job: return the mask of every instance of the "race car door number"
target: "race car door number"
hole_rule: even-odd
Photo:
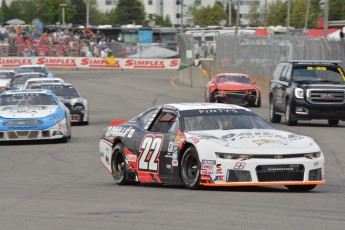
[[[158,169],[158,157],[159,157],[162,146],[163,140],[163,136],[161,135],[152,135],[150,134],[145,136],[140,146],[140,151],[139,149],[140,154],[139,159],[139,167],[138,165],[139,170],[144,170],[157,171]]]

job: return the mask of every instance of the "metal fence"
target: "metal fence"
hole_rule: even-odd
[[[225,34],[217,36],[214,44],[216,52],[205,52],[204,58],[214,58],[215,62],[215,72],[240,72],[260,76],[271,76],[276,65],[280,62],[286,60],[341,60],[343,68],[345,65],[345,41],[334,40],[330,39],[326,40],[320,37],[294,36],[275,36],[269,37],[247,36],[238,36]],[[195,54],[208,49],[211,43],[203,42],[199,42],[199,46],[196,46],[192,36],[182,36],[180,40],[181,42],[181,62],[188,64],[193,62],[193,58]],[[193,57],[183,55],[186,50],[192,50]]]

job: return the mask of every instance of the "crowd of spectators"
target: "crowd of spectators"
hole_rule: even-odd
[[[99,30],[93,32],[90,28],[78,29],[64,28],[44,29],[36,28],[38,27],[33,25],[17,26],[0,26],[0,56],[23,56],[27,57],[44,56],[52,56],[56,57],[60,56],[81,57],[108,57],[112,53],[108,46],[110,42],[106,42],[104,37]],[[11,52],[15,52],[15,54],[10,54]]]

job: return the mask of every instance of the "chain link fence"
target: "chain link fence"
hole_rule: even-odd
[[[271,76],[277,64],[282,61],[289,60],[338,60],[342,61],[342,67],[345,68],[345,41],[334,40],[330,39],[327,40],[321,37],[293,36],[274,36],[270,37],[248,36],[239,36],[223,34],[216,37],[215,42],[201,41],[195,41],[193,36],[182,35],[180,38],[181,44],[181,62],[185,64],[189,64],[193,62],[193,58],[196,54],[215,46],[215,52],[205,52],[201,55],[204,59],[213,58],[214,62],[215,72],[240,72],[257,76]],[[191,50],[193,55],[186,55],[186,50]]]

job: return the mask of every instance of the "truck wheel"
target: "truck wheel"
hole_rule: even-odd
[[[329,127],[330,126],[337,126],[339,124],[339,120],[328,120]]]
[[[291,106],[289,101],[287,101],[286,106],[285,114],[286,124],[289,126],[293,126],[297,125],[298,121],[296,120],[292,120],[291,115]]]
[[[271,99],[270,102],[270,108],[269,112],[270,120],[271,123],[280,123],[281,121],[281,116],[276,114],[275,113],[274,105]]]

